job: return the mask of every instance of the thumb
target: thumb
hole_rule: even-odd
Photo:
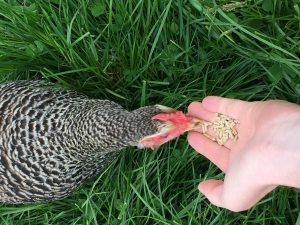
[[[230,190],[224,188],[224,182],[219,180],[207,180],[200,183],[198,187],[199,191],[203,193],[211,203],[219,207],[223,207],[232,211],[237,212],[246,210],[251,207],[268,193],[277,187],[275,185],[263,186],[248,187],[248,188],[244,187],[244,192],[234,188]]]
[[[213,204],[219,207],[223,207],[221,201],[222,190],[223,188],[224,182],[220,180],[207,180],[202,182],[198,185],[199,192],[200,191],[203,195],[205,195],[208,200]]]

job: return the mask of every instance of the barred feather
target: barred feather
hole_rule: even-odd
[[[156,133],[158,129],[157,125],[150,118],[161,110],[154,106],[145,107],[129,113],[116,103],[106,100],[89,99],[85,96],[72,91],[68,91],[54,88],[41,81],[16,81],[0,85],[0,202],[17,203],[41,202],[64,197],[69,194],[80,185],[83,181],[99,172],[109,164],[117,155],[122,148],[135,143],[145,136]]]

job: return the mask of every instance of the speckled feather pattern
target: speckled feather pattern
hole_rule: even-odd
[[[144,137],[155,133],[159,130],[157,124],[150,118],[161,111],[156,106],[143,107],[132,112],[125,111],[119,104],[106,100],[90,99],[73,91],[68,91],[50,87],[46,83],[39,81],[16,81],[0,85],[0,202],[17,203],[42,202],[65,197],[81,185],[84,180],[98,173],[109,165],[109,164],[123,148],[134,144]]]

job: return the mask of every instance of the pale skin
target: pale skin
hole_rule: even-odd
[[[188,109],[189,114],[211,122],[215,120],[216,113],[224,114],[236,119],[240,122],[236,127],[239,137],[237,141],[229,140],[223,147],[206,137],[199,131],[191,131],[188,135],[188,140],[191,146],[198,152],[207,158],[224,172],[225,176],[224,180],[214,180],[212,179],[203,181],[199,184],[198,188],[208,199],[213,204],[236,212],[246,210],[251,207],[272,190],[281,185],[296,188],[300,188],[300,106],[284,101],[275,100],[254,102],[249,102],[213,96],[208,96],[201,102],[195,102],[191,103]]]

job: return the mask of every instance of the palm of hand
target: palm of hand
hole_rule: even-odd
[[[236,128],[239,134],[239,138],[237,142],[230,140],[224,146],[220,146],[216,143],[208,139],[198,132],[190,132],[188,139],[192,147],[205,156],[226,173],[224,181],[216,180],[209,180],[201,182],[198,188],[213,204],[235,211],[245,210],[253,205],[269,192],[279,185],[295,186],[288,183],[292,180],[285,174],[295,172],[292,164],[288,163],[293,159],[293,154],[283,154],[282,148],[287,148],[291,149],[296,148],[294,142],[287,143],[289,133],[284,131],[291,131],[295,126],[295,120],[300,121],[299,117],[300,107],[294,104],[282,101],[252,102],[247,102],[216,97],[208,97],[201,103],[192,103],[189,107],[189,113],[209,121],[214,121],[215,116],[215,112],[222,113],[240,121]],[[279,165],[285,165],[286,168],[282,169]]]

